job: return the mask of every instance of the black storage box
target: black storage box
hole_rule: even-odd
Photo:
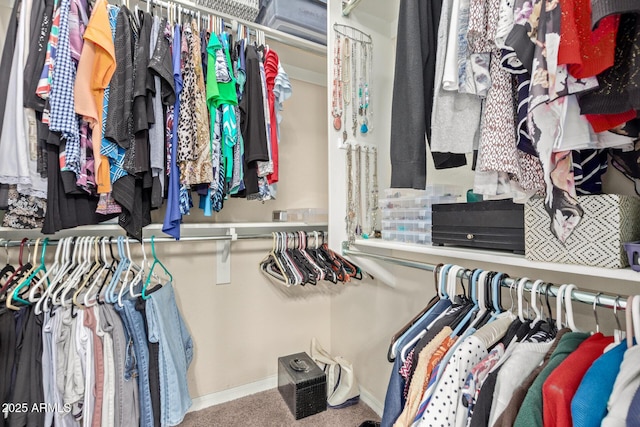
[[[450,245],[497,250],[505,250],[524,255],[525,246],[524,233],[524,205],[516,204],[509,200],[497,200],[472,203],[436,204],[432,206],[432,241],[434,245]]]
[[[294,416],[296,420],[307,417],[326,410],[327,406],[327,394],[326,375],[305,352],[302,352],[278,358],[278,390]]]

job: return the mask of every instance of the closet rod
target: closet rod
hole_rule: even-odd
[[[612,308],[625,309],[627,296],[621,295],[613,295],[601,293],[595,293],[578,290],[573,290],[571,293],[572,300],[591,305],[595,302],[597,306]],[[434,272],[436,265],[389,256],[365,252],[349,248],[348,242],[344,242],[342,248],[342,254],[346,256],[354,256],[370,258],[406,267],[414,268]],[[558,294],[559,287],[550,283],[546,283],[541,286],[540,294],[544,295],[548,289],[549,295],[554,297]],[[518,280],[510,278],[506,278],[501,280],[501,286],[507,288],[516,288]],[[530,291],[532,287],[533,281],[526,281],[524,289]],[[464,269],[457,274],[461,277],[464,273]]]
[[[222,13],[211,8],[193,3],[185,0],[171,0],[170,3],[181,6],[186,9],[198,11],[221,18],[225,20],[225,27],[235,31],[237,29],[232,27],[232,23],[235,22],[246,26],[251,30],[258,30],[263,32],[267,38],[273,41],[304,50],[320,56],[326,56],[326,46],[303,39],[253,22],[251,22]],[[137,0],[144,3],[149,1],[153,4],[160,5],[166,10],[169,2],[162,0]]]
[[[252,239],[256,240],[261,239],[272,239],[274,235],[270,233],[266,234],[242,235],[231,235],[209,236],[190,236],[184,237],[179,240],[169,237],[154,237],[154,243],[177,242],[211,241],[230,240],[228,241],[239,240],[247,240]],[[12,240],[0,239],[0,249],[4,247],[16,247],[21,245],[21,240]],[[59,242],[59,238],[55,240],[49,240],[47,244],[56,246]],[[35,238],[30,238],[26,245],[32,247],[35,243]],[[151,243],[151,237],[146,237],[142,239],[144,243]],[[140,241],[132,238],[127,238],[130,243],[140,243]],[[324,232],[325,240],[328,234],[329,233]],[[91,234],[81,235],[84,236],[91,236]],[[98,237],[108,237],[106,236],[95,236]],[[43,240],[46,236],[41,237]],[[116,238],[120,236],[112,236]]]

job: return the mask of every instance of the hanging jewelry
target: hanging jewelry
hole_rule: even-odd
[[[346,36],[344,39],[344,45],[342,63],[342,87],[343,89],[342,94],[344,107],[343,110],[346,117],[347,117],[347,108],[351,100],[352,85],[351,84],[351,76],[353,71],[351,67],[351,58],[350,39]],[[348,136],[346,126],[343,132],[343,142],[346,143]]]
[[[360,132],[365,135],[368,131],[368,126],[367,111],[369,107],[369,98],[368,63],[368,45],[363,44],[361,58],[361,70],[362,76],[360,80],[359,95],[360,100],[359,113],[361,120]]]
[[[356,221],[355,226],[355,235],[362,235],[362,218],[361,199],[362,201],[361,192],[361,183],[362,179],[361,170],[361,146],[356,144],[355,153],[355,217]]]
[[[365,147],[364,151],[365,159],[365,217],[364,230],[362,233],[362,237],[366,239],[370,236],[371,223],[371,203],[372,199],[371,196],[372,194],[370,188],[370,168],[369,147]]]
[[[378,186],[377,163],[377,148],[372,146],[371,152],[373,159],[373,172],[372,183],[371,202],[370,209],[371,207],[370,216],[371,214],[370,231],[369,236],[375,236],[375,228],[377,224],[378,204]]]
[[[357,69],[357,54],[358,46],[359,42],[352,42],[351,61],[351,73],[352,77],[351,82],[351,108],[353,124],[352,129],[353,137],[356,137],[358,124],[357,118],[356,99],[356,89],[358,82],[357,78],[358,74]]]
[[[342,127],[341,116],[342,118],[342,102],[343,104],[342,93],[341,46],[340,36],[336,31],[336,38],[334,48],[334,69],[333,84],[332,107],[333,125],[335,130],[340,130]]]
[[[351,145],[348,145],[346,155],[346,181],[347,186],[346,215],[345,219],[346,231],[349,243],[354,243],[355,239],[355,235],[353,227],[354,220],[356,215],[353,197],[352,158],[352,149]]]

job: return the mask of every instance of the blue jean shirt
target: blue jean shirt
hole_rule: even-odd
[[[159,344],[160,388],[161,402],[161,425],[171,426],[180,424],[192,403],[189,393],[187,379],[187,370],[193,358],[193,342],[176,304],[172,283],[168,283],[152,293],[147,301],[147,307],[146,311],[148,327],[148,341]]]

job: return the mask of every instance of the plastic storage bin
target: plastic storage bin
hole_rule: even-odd
[[[408,231],[430,231],[431,227],[431,221],[421,220],[382,220],[382,229],[385,230]]]
[[[403,242],[408,243],[430,245],[431,243],[431,232],[404,231],[400,231],[382,230],[382,236],[383,240]]]
[[[293,209],[287,210],[287,221],[291,222],[318,223],[323,223],[328,221],[328,212],[326,209],[314,208],[303,208],[301,209]]]
[[[327,6],[326,1],[318,0],[263,0],[261,3],[261,9],[256,22],[265,26],[275,29],[315,42],[326,45],[327,39]]]
[[[425,208],[408,208],[404,209],[382,209],[382,219],[410,220],[430,220],[432,216],[431,209]]]

